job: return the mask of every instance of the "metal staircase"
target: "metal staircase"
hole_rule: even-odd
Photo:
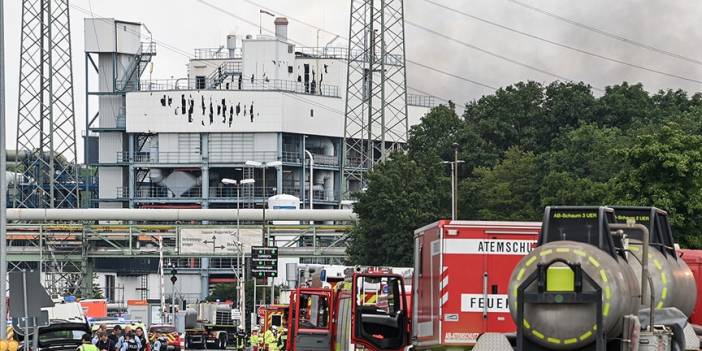
[[[213,71],[207,79],[207,85],[208,89],[216,89],[221,88],[223,82],[231,77],[240,76],[242,73],[242,65],[241,61],[228,61],[221,64],[218,68]],[[233,78],[232,80],[233,84],[237,84]],[[236,87],[231,87],[234,89]]]
[[[120,91],[135,90],[139,88],[139,79],[145,70],[154,55],[156,55],[156,47],[154,42],[142,42],[140,47],[134,56],[126,70],[123,78],[116,81],[115,87],[116,91]]]

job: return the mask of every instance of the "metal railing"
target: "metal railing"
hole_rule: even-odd
[[[205,89],[197,89],[198,85],[207,87],[219,84],[221,90],[269,91],[279,91],[322,96],[339,97],[339,91],[338,86],[334,85],[323,84],[315,86],[301,82],[289,80],[261,79],[241,79],[241,89],[238,80],[233,78],[231,82],[222,82],[218,83],[210,79],[201,80],[185,78],[178,79],[163,79],[132,81],[118,81],[119,84],[124,84],[125,90],[136,91],[158,91],[181,90],[207,90]]]
[[[156,53],[156,43],[152,41],[148,41],[150,42],[141,42],[140,54],[145,55],[155,55]]]
[[[214,151],[210,150],[208,154],[208,159],[210,163],[244,163],[247,161],[254,161],[263,162],[276,161],[278,158],[277,152],[273,151]]]
[[[431,108],[437,106],[436,99],[434,96],[421,95],[411,94],[407,94],[407,105],[414,106],[426,107]]]
[[[276,187],[265,187],[265,194],[264,191],[264,187],[253,187],[250,185],[241,187],[239,197],[242,202],[251,202],[252,198],[258,199],[267,198],[276,195],[277,191]],[[209,198],[218,198],[237,199],[237,191],[236,187],[230,186],[209,187]]]
[[[134,198],[200,198],[202,194],[201,188],[197,186],[190,188],[168,188],[156,185],[142,185],[134,189]],[[121,199],[129,198],[129,187],[116,187],[116,198]]]
[[[369,164],[368,165],[368,160],[363,160],[362,158],[358,157],[348,157],[346,160],[345,167],[348,168],[356,168],[367,169]]]
[[[282,151],[282,160],[283,162],[300,164],[302,160],[299,151]]]
[[[296,56],[303,56],[312,58],[329,59],[347,59],[348,55],[348,49],[343,47],[296,47],[295,52]]]
[[[326,166],[337,166],[339,165],[339,161],[338,156],[334,156],[317,154],[313,154],[314,162],[315,165]],[[307,166],[309,163],[309,158],[306,158],[305,163]]]
[[[145,152],[138,152],[134,154],[133,162],[138,163],[198,163],[202,161],[201,154],[197,153],[165,152],[161,151]],[[129,163],[129,153],[125,151],[119,151],[117,154],[117,160],[121,163]]]
[[[230,50],[225,47],[219,47],[217,48],[196,48],[194,51],[195,59],[219,59],[242,58],[242,52],[241,48],[234,48],[234,57],[230,57]]]

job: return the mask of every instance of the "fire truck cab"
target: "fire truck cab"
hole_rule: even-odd
[[[324,351],[349,351],[361,347],[367,350],[385,351],[402,350],[409,345],[410,326],[403,278],[399,275],[380,272],[354,272],[350,280],[338,283],[332,288],[299,288],[291,292],[290,302],[287,350]]]

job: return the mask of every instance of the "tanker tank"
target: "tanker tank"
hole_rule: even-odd
[[[653,305],[655,309],[660,309],[670,307],[675,307],[674,298],[674,286],[671,269],[666,257],[660,252],[650,245],[648,257],[648,269],[653,287]],[[631,259],[627,260],[629,264],[636,276],[638,286],[640,286],[642,278],[642,267],[643,257],[642,242],[631,238],[629,246],[629,250]],[[648,282],[645,282],[647,287],[643,296],[641,308],[650,308],[651,290],[648,286]]]
[[[580,264],[583,272],[593,279],[602,290],[603,329],[609,338],[618,337],[622,331],[622,316],[638,313],[639,301],[636,277],[626,261],[617,259],[595,246],[566,240],[547,243],[536,248],[521,260],[513,272],[510,281],[509,293],[510,309],[513,319],[517,320],[517,290],[527,277],[534,273],[539,264],[546,264],[556,259],[562,259],[572,264]],[[527,338],[549,350],[571,350],[580,348],[593,342],[596,334],[596,317],[590,304],[525,304],[522,327]],[[526,292],[535,292],[536,286],[531,284]],[[555,263],[549,269],[566,266],[560,263]],[[585,285],[582,290],[594,290],[593,286]]]
[[[672,231],[668,218],[668,213],[661,209],[653,207],[612,206],[616,213],[616,219],[620,222],[632,220],[647,227],[650,233],[649,270],[654,286],[654,292],[656,297],[655,308],[675,307],[689,317],[695,307],[697,294],[697,286],[693,275],[688,265],[679,256],[674,247],[675,243],[673,238]],[[641,256],[639,251],[641,236],[640,232],[624,230],[631,239],[630,251],[640,260]],[[649,301],[647,296],[645,301]]]

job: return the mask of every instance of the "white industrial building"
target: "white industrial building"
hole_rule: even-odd
[[[238,200],[244,207],[260,206],[267,197],[277,194],[291,194],[301,199],[301,207],[332,208],[339,206],[342,192],[341,156],[343,147],[347,49],[336,47],[298,47],[287,40],[287,19],[276,18],[276,36],[228,36],[226,48],[198,49],[188,64],[188,76],[178,79],[144,80],[142,76],[155,52],[155,47],[145,27],[136,23],[101,18],[85,20],[85,48],[87,65],[95,68],[99,82],[98,87],[89,87],[88,94],[99,98],[99,106],[86,105],[89,115],[86,126],[91,135],[98,135],[98,143],[85,148],[89,159],[98,166],[99,184],[98,206],[102,208],[187,207],[210,208],[232,208]],[[409,125],[417,124],[434,101],[428,97],[407,96]],[[221,182],[223,178],[238,179],[255,178],[255,185],[242,186],[239,200],[234,188]],[[282,161],[282,167],[264,169],[252,167],[247,161],[261,162]],[[309,176],[309,155],[314,159],[313,180]],[[349,191],[359,191],[359,184],[347,184]],[[313,199],[308,198],[310,185],[313,189]],[[347,164],[353,163],[353,155],[349,155]]]
[[[297,47],[287,39],[287,19],[275,18],[275,36],[229,35],[221,48],[197,49],[188,63],[187,77],[171,79],[145,79],[151,59],[157,53],[151,35],[143,24],[105,18],[85,18],[85,49],[87,89],[86,104],[86,160],[97,167],[99,179],[99,197],[93,200],[99,208],[237,208],[261,207],[270,196],[288,194],[297,198],[291,206],[303,208],[338,208],[341,204],[343,188],[348,191],[360,191],[359,183],[342,184],[342,164],[357,166],[355,155],[347,155],[346,163],[342,158],[347,71],[347,47]],[[112,273],[103,271],[98,274],[97,285],[105,287],[113,301],[160,297],[160,277],[152,272],[147,274]],[[190,261],[178,265],[186,276],[175,285],[180,297],[187,299],[206,296],[206,288],[218,278],[232,274],[231,261],[223,262],[221,267],[216,267],[216,259],[182,259]],[[406,96],[409,127],[416,125],[433,104],[431,96]],[[235,186],[221,182],[225,178],[237,180],[254,178],[255,183],[241,186],[239,197]],[[283,163],[275,167],[265,167],[268,162]],[[282,270],[287,262],[296,261],[288,259],[278,265]],[[310,178],[310,158],[314,160]]]

